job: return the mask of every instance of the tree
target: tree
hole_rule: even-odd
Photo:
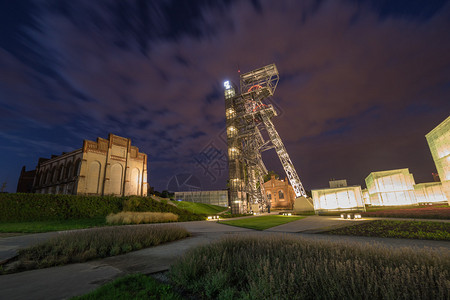
[[[155,188],[149,185],[148,186],[148,193],[146,194],[150,195],[154,194],[155,190],[153,189]]]
[[[167,190],[163,190],[161,193],[161,197],[164,198],[169,198],[169,192]]]
[[[274,171],[272,170],[268,172],[264,177],[264,182],[266,182],[270,180],[272,175],[275,175],[275,178],[278,179],[279,179],[280,176]]]
[[[6,188],[7,182],[5,182],[7,181],[3,182],[1,187],[0,188],[0,192],[2,193],[6,192]]]

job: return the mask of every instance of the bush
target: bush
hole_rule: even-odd
[[[322,241],[312,241],[290,236],[259,236],[230,236],[218,242],[196,248],[187,253],[172,266],[170,272],[171,282],[180,289],[204,299],[389,299],[450,299],[450,253],[443,251],[435,251],[404,248],[386,248],[378,246],[351,244],[341,244]]]
[[[121,212],[117,214],[111,214],[106,217],[106,222],[109,224],[131,224],[152,223],[175,222],[178,220],[178,216],[172,213],[152,212]]]

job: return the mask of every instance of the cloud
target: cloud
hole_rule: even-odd
[[[450,42],[447,37],[450,20],[450,4],[446,5],[426,20],[392,16],[381,17],[368,5],[345,1],[261,1],[258,10],[248,0],[200,7],[200,16],[184,27],[195,26],[194,35],[187,30],[168,39],[174,20],[168,19],[166,10],[170,2],[153,3],[141,13],[134,3],[123,4],[121,11],[109,2],[77,1],[63,9],[53,2],[46,2],[38,18],[38,30],[30,29],[28,34],[42,46],[40,55],[46,57],[51,73],[42,72],[0,49],[0,74],[3,79],[0,86],[0,100],[7,105],[2,115],[20,116],[41,126],[65,128],[79,145],[81,139],[105,136],[110,132],[129,137],[141,150],[150,154],[150,171],[165,178],[178,171],[196,169],[193,157],[218,135],[225,125],[221,85],[226,78],[238,82],[237,67],[243,72],[275,62],[280,72],[280,83],[273,99],[283,114],[274,121],[294,161],[299,162],[308,185],[318,185],[328,173],[355,178],[339,160],[346,159],[361,167],[354,171],[359,178],[382,162],[387,169],[399,155],[381,155],[374,148],[390,143],[396,149],[404,151],[423,138],[423,132],[415,132],[420,138],[411,138],[408,133],[411,127],[428,127],[420,124],[445,115],[435,112],[449,107],[447,101],[450,73]],[[19,122],[14,130],[29,126]],[[405,154],[407,158],[416,159],[418,154]],[[420,164],[419,171],[423,171],[427,164]],[[384,145],[381,152],[391,153]],[[422,111],[415,111],[413,107],[423,107]],[[2,122],[2,127],[12,131]]]

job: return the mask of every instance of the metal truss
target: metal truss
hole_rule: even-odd
[[[224,83],[225,89],[225,97],[229,166],[229,178],[230,200],[232,213],[242,213],[250,211],[252,204],[258,204],[260,212],[266,209],[269,203],[264,188],[263,176],[267,174],[267,170],[262,160],[261,153],[274,148],[286,173],[290,183],[294,190],[296,197],[306,196],[305,191],[280,137],[271,119],[277,114],[272,105],[265,103],[274,93],[280,78],[275,63],[240,75],[240,93],[236,95],[236,88],[228,81]],[[270,139],[266,140],[261,132],[266,132]]]

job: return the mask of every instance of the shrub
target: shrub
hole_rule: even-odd
[[[106,222],[109,224],[131,224],[152,223],[175,222],[178,220],[178,216],[172,213],[150,212],[121,212],[117,214],[111,214],[106,217]]]
[[[147,247],[159,245],[159,244],[184,238],[190,235],[188,231],[181,227],[174,225],[135,225],[133,226],[109,227],[60,233],[59,235],[40,244],[20,250],[18,254],[18,262],[14,268],[14,271],[48,267],[72,263],[83,262],[91,259],[117,255]]]
[[[301,238],[289,236],[229,236],[218,242],[193,249],[176,262],[171,268],[170,273],[171,282],[180,289],[204,299],[361,299],[450,299],[450,253],[443,251],[436,251],[401,248],[385,248],[378,246],[351,244],[341,244],[322,241],[309,241]]]

